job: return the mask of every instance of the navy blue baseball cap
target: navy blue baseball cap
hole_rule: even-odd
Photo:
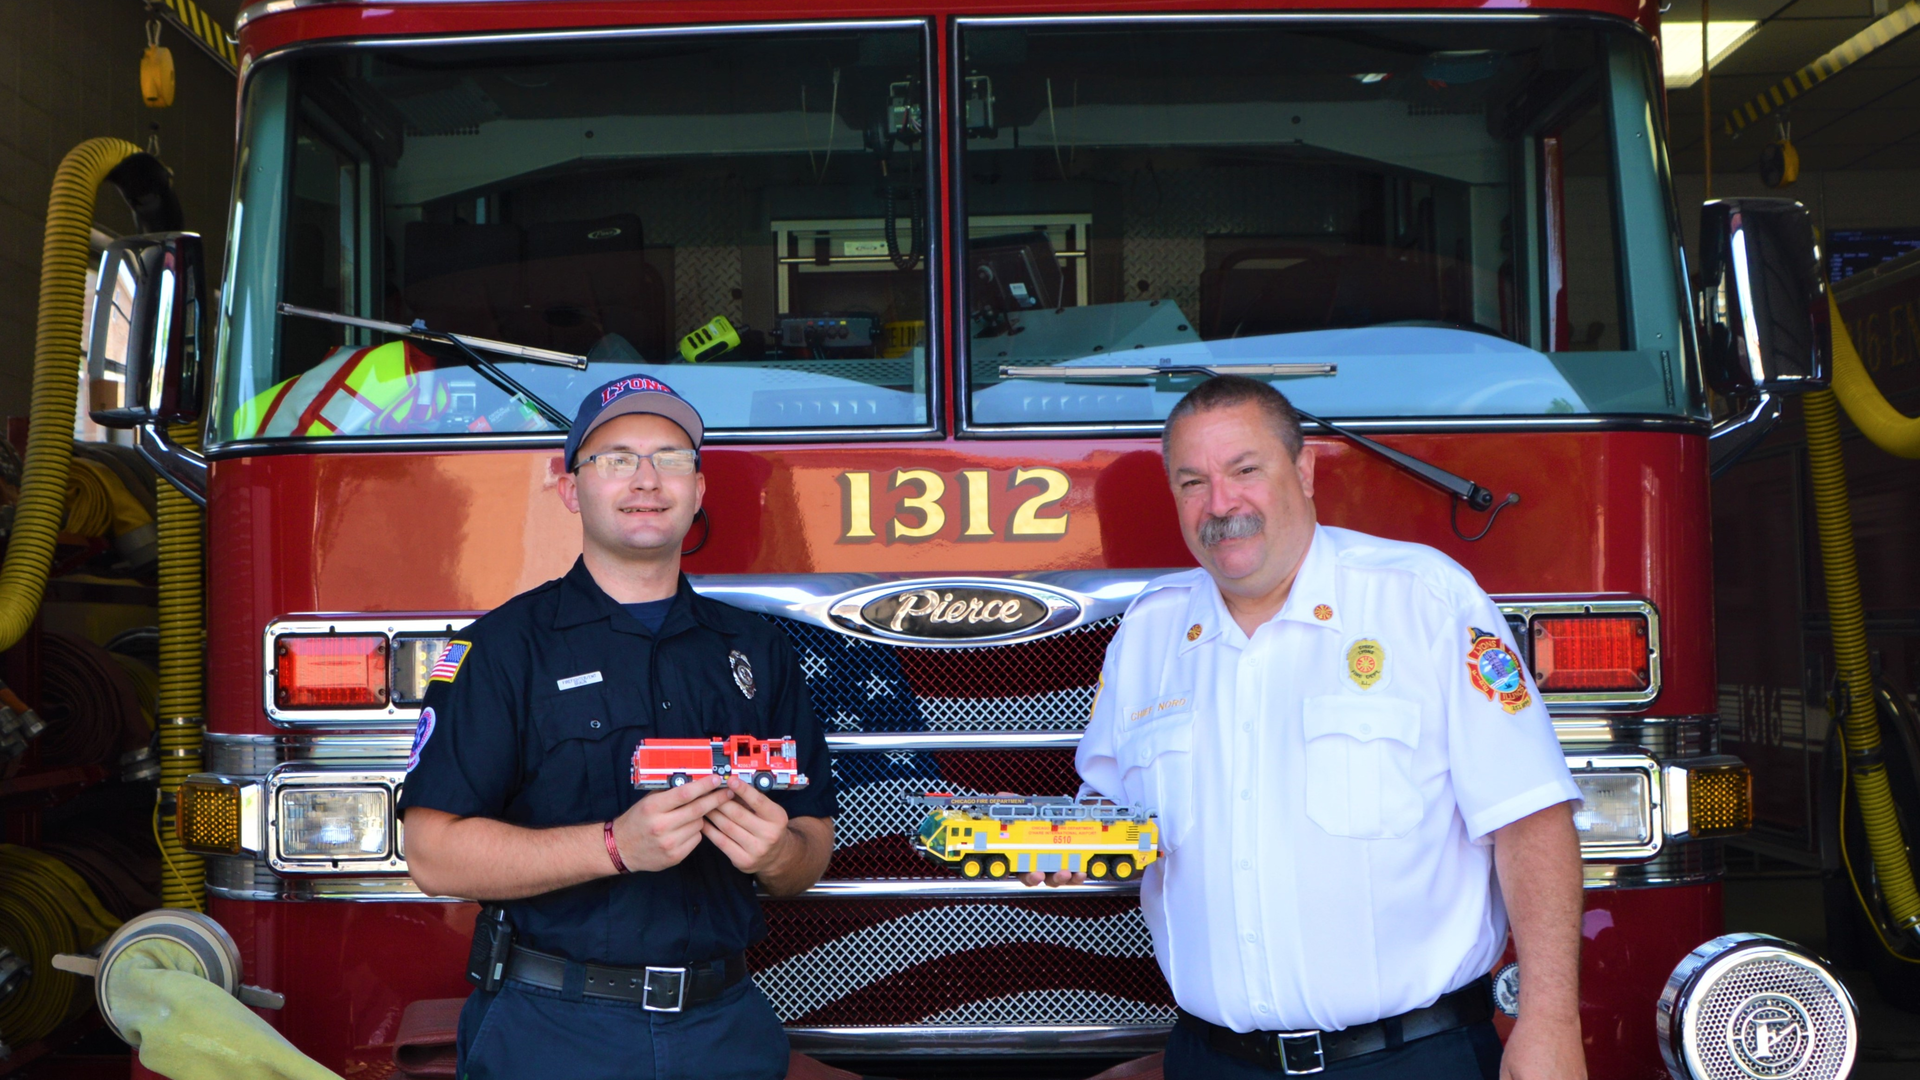
[[[630,414],[649,414],[661,416],[675,423],[686,432],[695,448],[699,448],[703,440],[704,424],[696,409],[667,385],[647,376],[633,375],[614,380],[592,392],[583,400],[570,429],[565,448],[565,456],[569,472],[576,467],[575,456],[584,439],[600,425],[618,416]]]

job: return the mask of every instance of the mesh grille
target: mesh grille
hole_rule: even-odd
[[[896,1026],[920,1023],[996,1025],[1035,1024],[1167,1024],[1174,1019],[1171,997],[1152,956],[1150,936],[1131,898],[1050,898],[1040,901],[778,901],[765,904],[772,935],[748,953],[755,979],[785,1023],[804,1026]]]
[[[835,819],[836,849],[826,877],[836,879],[947,877],[952,873],[912,851],[908,841],[923,819],[926,810],[903,804],[900,797],[938,791],[961,794],[1007,792],[1058,795],[1075,793],[1079,783],[1070,750],[896,753],[840,753],[834,761],[839,803]]]
[[[1830,1080],[1841,1075],[1848,1062],[1849,1030],[1855,1022],[1849,1009],[1807,963],[1778,955],[1762,955],[1736,963],[1708,987],[1698,1007],[1698,1020],[1686,1037],[1704,1080]]]
[[[770,617],[790,638],[798,652],[816,713],[829,732],[988,731],[1064,731],[1084,727],[1107,645],[1120,621],[1117,616],[1036,641],[968,649],[931,649],[896,646],[861,640],[807,623]]]

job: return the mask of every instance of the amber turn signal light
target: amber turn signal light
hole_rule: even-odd
[[[242,851],[242,789],[239,785],[217,782],[186,780],[179,786],[174,830],[184,848],[201,853],[236,855]]]
[[[1751,831],[1753,820],[1752,776],[1751,769],[1737,758],[1724,755],[1671,762],[1665,769],[1667,830],[1670,837],[1678,839],[1698,839],[1735,835]]]

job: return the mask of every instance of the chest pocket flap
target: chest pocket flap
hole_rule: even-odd
[[[1189,753],[1192,748],[1192,724],[1190,715],[1139,725],[1121,735],[1116,741],[1116,757],[1123,770],[1146,767],[1155,757],[1167,753]]]
[[[1310,741],[1329,735],[1343,735],[1361,742],[1383,739],[1393,739],[1411,748],[1419,747],[1420,713],[1417,703],[1395,698],[1338,694],[1309,698],[1303,704],[1303,736]]]
[[[583,688],[535,703],[532,712],[541,752],[525,794],[536,825],[563,824],[615,816],[632,802],[627,766],[637,741],[648,732],[638,725],[615,723],[601,695]]]
[[[1305,787],[1307,816],[1330,835],[1362,839],[1386,839],[1404,836],[1419,823],[1424,806],[1413,776],[1413,758],[1420,739],[1420,707],[1416,702],[1386,697],[1337,694],[1307,698],[1303,703],[1302,726],[1305,739]]]

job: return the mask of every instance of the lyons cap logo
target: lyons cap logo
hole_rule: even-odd
[[[1043,622],[1049,613],[1047,605],[1022,593],[982,586],[935,586],[903,589],[873,599],[860,608],[859,615],[870,627],[896,635],[943,639],[996,637],[1019,632]]]
[[[1727,1021],[1727,1040],[1736,1062],[1749,1076],[1760,1078],[1784,1078],[1795,1074],[1805,1065],[1813,1049],[1813,1025],[1804,1008],[1797,1001],[1779,994],[1759,993],[1744,1000]]]

